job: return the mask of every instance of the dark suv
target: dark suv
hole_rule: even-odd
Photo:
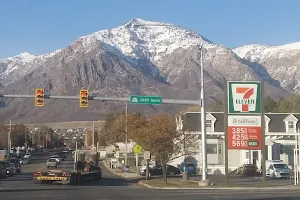
[[[19,173],[21,173],[21,165],[19,159],[15,158],[10,158],[6,160],[14,164],[16,168],[16,172]]]

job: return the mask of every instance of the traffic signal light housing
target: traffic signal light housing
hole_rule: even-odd
[[[44,106],[44,89],[42,88],[37,88],[35,91],[35,106],[40,107]]]
[[[88,90],[80,90],[80,107],[84,108],[88,107]]]

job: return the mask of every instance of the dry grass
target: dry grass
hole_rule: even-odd
[[[28,128],[32,128],[43,125],[49,127],[53,129],[63,129],[74,128],[72,129],[81,128],[92,128],[93,126],[93,121],[71,121],[73,122],[69,122],[51,123],[33,124],[25,124]],[[102,127],[104,123],[104,121],[95,121],[95,127]]]
[[[181,179],[182,180],[174,179],[169,179],[167,180],[167,184],[164,183],[162,179],[153,179],[151,180],[141,180],[142,183],[147,184],[153,187],[170,187],[187,188],[195,188],[199,187],[199,186],[198,182],[192,181],[185,181]]]

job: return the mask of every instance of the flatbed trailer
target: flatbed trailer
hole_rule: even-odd
[[[48,184],[59,183],[65,185],[78,185],[83,183],[87,180],[101,180],[102,176],[101,168],[100,170],[96,170],[88,172],[75,172],[60,170],[52,170],[39,172],[35,172],[33,176],[33,181],[37,184]]]

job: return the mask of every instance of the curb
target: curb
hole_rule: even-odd
[[[206,187],[190,188],[172,187],[158,187],[152,186],[141,181],[140,182],[139,180],[138,185],[148,188],[152,189],[167,190],[249,190],[271,190],[299,190],[300,187],[292,187],[294,186],[288,187],[250,187]]]
[[[108,165],[107,165],[105,161],[102,161],[106,169],[110,171],[112,173],[120,177],[127,179],[136,178],[140,178],[138,177],[127,177],[127,176],[116,172],[110,169]]]

